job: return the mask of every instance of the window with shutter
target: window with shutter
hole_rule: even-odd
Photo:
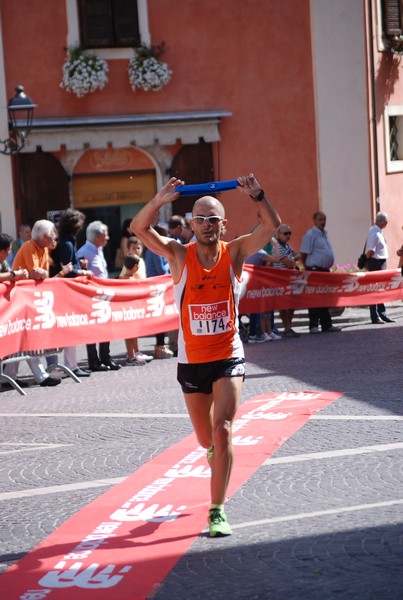
[[[402,34],[402,0],[383,0],[382,9],[383,7],[383,21],[384,31],[385,35],[389,36],[398,35]]]
[[[114,0],[114,35],[115,33],[116,46],[123,47],[129,46],[134,47],[140,44],[137,4],[135,0]]]
[[[140,39],[138,19],[137,0],[79,0],[79,12],[81,43],[84,48],[103,48],[126,47],[137,47],[140,43]]]

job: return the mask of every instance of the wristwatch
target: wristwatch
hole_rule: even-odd
[[[14,270],[10,270],[11,275],[12,273],[13,278],[17,277],[16,276],[16,272]]]
[[[262,201],[265,196],[265,193],[263,189],[261,189],[258,195],[258,196],[255,197],[250,195],[250,196],[254,201],[258,202]]]

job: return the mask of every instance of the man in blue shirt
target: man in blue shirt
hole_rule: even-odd
[[[303,238],[300,253],[302,262],[307,270],[325,272],[329,272],[334,262],[334,254],[325,229],[326,223],[326,216],[322,211],[314,212],[313,218],[314,226],[306,232]],[[308,308],[309,318],[309,329],[312,334],[320,333],[319,325],[320,323],[323,332],[337,332],[341,331],[341,327],[335,327],[332,322],[328,307]]]
[[[87,268],[92,272],[94,276],[102,278],[108,278],[107,264],[104,256],[103,249],[109,240],[108,227],[100,221],[94,221],[88,225],[86,232],[87,242],[76,252],[77,260],[86,259],[87,263]],[[99,356],[97,352],[96,344],[87,344],[87,353],[89,369],[92,371],[99,371],[118,370],[122,367],[111,359],[110,352],[110,342],[99,342]]]

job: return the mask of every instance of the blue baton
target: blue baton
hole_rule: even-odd
[[[201,195],[210,193],[216,193],[230,190],[234,189],[239,186],[239,182],[236,180],[227,180],[229,181],[216,182],[212,182],[201,184],[189,185],[185,185],[176,187],[175,192],[179,192],[182,196],[197,195]]]

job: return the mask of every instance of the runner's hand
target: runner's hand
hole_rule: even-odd
[[[254,197],[257,197],[262,189],[259,183],[255,177],[253,173],[248,174],[250,175],[237,178],[239,183],[239,187],[240,191]]]
[[[156,196],[158,199],[161,206],[168,203],[172,202],[178,198],[180,194],[175,190],[179,186],[184,185],[184,181],[181,180],[174,177],[172,177],[161,189]]]

